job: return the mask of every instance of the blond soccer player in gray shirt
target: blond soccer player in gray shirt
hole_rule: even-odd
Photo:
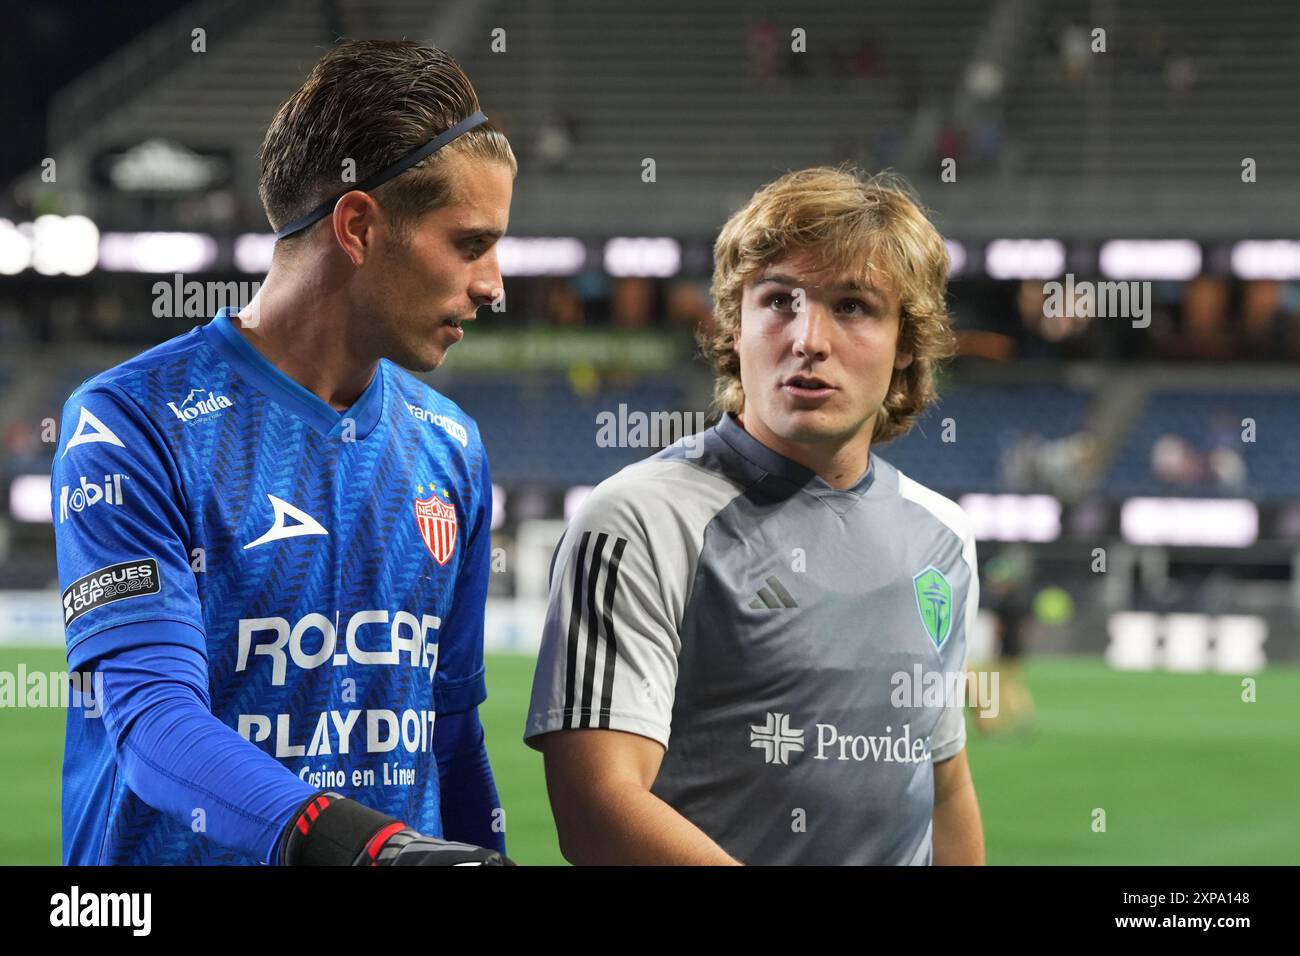
[[[979,811],[966,756],[962,693],[967,641],[978,606],[974,535],[961,507],[903,475],[873,451],[906,431],[935,397],[934,368],[954,350],[945,297],[948,261],[942,238],[899,180],[822,167],[788,173],[759,190],[725,225],[715,245],[715,322],[704,347],[715,368],[720,423],[608,478],[584,501],[557,548],[525,739],[544,754],[547,783],[563,854],[578,864],[982,864],[984,851]]]

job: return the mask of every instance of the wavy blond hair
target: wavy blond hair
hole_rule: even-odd
[[[837,167],[822,166],[790,172],[759,189],[747,204],[728,219],[715,243],[712,287],[714,327],[700,331],[700,347],[715,371],[714,403],[723,411],[740,412],[744,398],[735,343],[740,328],[743,287],[777,259],[806,250],[814,251],[822,269],[858,281],[894,289],[899,294],[901,317],[898,351],[914,356],[908,368],[894,371],[888,392],[873,427],[872,444],[887,442],[906,433],[920,414],[936,399],[935,368],[956,352],[951,317],[946,305],[946,286],[949,264],[945,243],[904,180],[890,172],[868,176],[849,165]]]

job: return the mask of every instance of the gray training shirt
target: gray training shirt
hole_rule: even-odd
[[[524,739],[569,728],[606,728],[643,735],[667,747],[653,791],[740,861],[751,864],[929,864],[934,762],[952,758],[965,746],[961,675],[978,601],[974,535],[960,506],[918,484],[872,453],[866,474],[852,489],[836,490],[814,473],[760,444],[728,414],[720,423],[610,477],[593,491],[569,525],[554,555],[548,609]]]

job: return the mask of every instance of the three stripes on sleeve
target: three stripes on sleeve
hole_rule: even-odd
[[[571,603],[568,623],[563,728],[609,728],[612,697],[618,648],[613,611],[620,564],[628,539],[604,533],[587,531],[582,534],[573,568]],[[578,683],[578,665],[580,656],[583,662],[580,698]],[[598,652],[602,642],[604,647],[603,666],[598,668]],[[598,709],[592,706],[598,689],[600,694]],[[599,689],[595,680],[598,669],[601,673]]]

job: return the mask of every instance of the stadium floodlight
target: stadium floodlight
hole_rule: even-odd
[[[217,240],[209,234],[182,232],[112,232],[103,234],[100,241],[99,256],[101,268],[111,271],[165,274],[207,271],[214,266],[217,258]]]
[[[945,238],[944,242],[950,265],[949,272],[950,276],[958,276],[963,272],[967,259],[967,252],[965,246],[959,241]]]
[[[1130,543],[1141,545],[1174,545],[1243,548],[1253,545],[1258,538],[1259,516],[1257,504],[1247,499],[1212,499],[1137,497],[1126,500],[1121,506],[1120,521],[1122,537]]]
[[[1098,255],[1099,270],[1105,278],[1125,280],[1162,280],[1187,281],[1200,274],[1202,266],[1202,253],[1199,244],[1191,240],[1139,240],[1117,239],[1103,242]]]
[[[241,272],[265,275],[270,269],[276,240],[273,233],[243,233],[236,237],[233,248],[233,262]]]
[[[1059,500],[1049,495],[995,494],[972,493],[961,497],[960,503],[970,519],[977,540],[1020,541],[1042,542],[1055,540],[1060,537],[1062,508]]]
[[[49,214],[37,217],[35,221],[16,224],[0,218],[0,274],[14,275],[30,267],[42,275],[84,275],[92,271],[98,263],[99,231],[93,221],[82,215],[64,216]]]
[[[570,237],[507,237],[502,238],[496,245],[498,260],[503,277],[520,276],[565,276],[577,274],[584,268],[586,261],[586,247],[579,239]]]
[[[15,275],[30,266],[33,252],[32,238],[10,220],[0,218],[0,275]]]
[[[32,244],[31,266],[42,275],[85,275],[97,265],[99,233],[94,223],[84,216],[43,215],[36,218],[31,228]]]
[[[22,522],[35,522],[52,523],[52,506],[51,481],[51,474],[21,474],[15,476],[10,486],[9,503],[10,513],[14,520]]]
[[[618,237],[607,240],[603,257],[605,270],[611,277],[670,277],[677,274],[681,267],[681,245],[674,239],[666,237]]]
[[[991,277],[997,279],[1053,279],[1065,272],[1066,253],[1064,244],[1056,239],[996,239],[989,243],[985,251],[985,272]]]
[[[1292,240],[1246,240],[1235,243],[1231,248],[1230,256],[1232,272],[1239,278],[1249,280],[1261,279],[1292,280],[1300,279],[1300,242]]]

